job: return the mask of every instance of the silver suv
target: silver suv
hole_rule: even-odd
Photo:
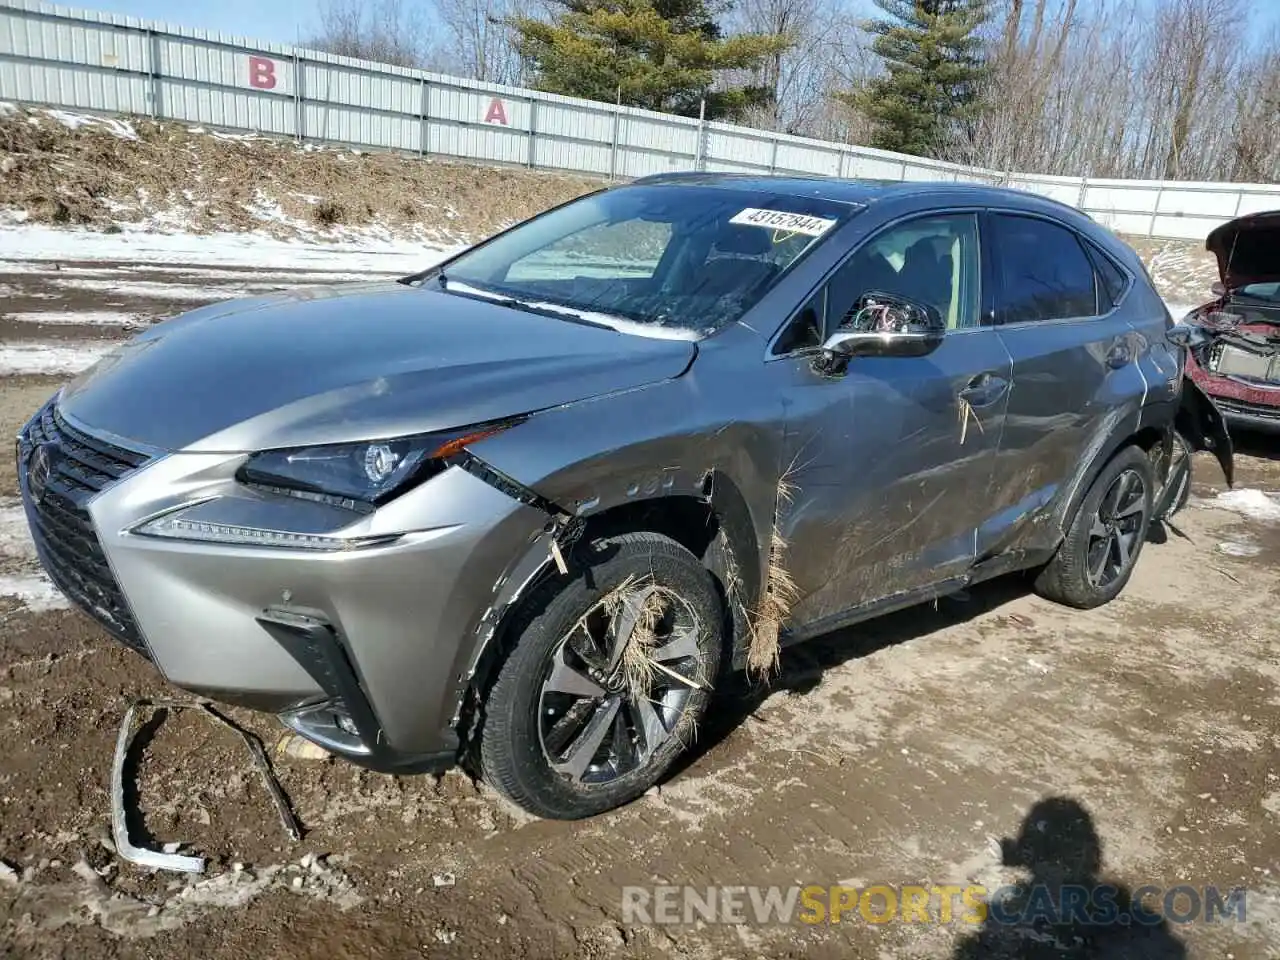
[[[1177,333],[1135,254],[1076,210],[1027,194],[970,186],[690,175],[646,179],[567,203],[402,282],[330,288],[209,306],[151,328],[54,396],[19,435],[19,476],[28,518],[44,568],[69,597],[182,689],[272,713],[300,734],[353,761],[390,772],[434,770],[463,761],[528,810],[547,817],[583,817],[631,800],[657,781],[687,746],[716,686],[731,668],[769,673],[784,646],[1011,571],[1030,570],[1042,594],[1080,608],[1107,602],[1125,586],[1152,522],[1186,484],[1187,449],[1213,449],[1230,473],[1230,442],[1214,407],[1184,376]]]

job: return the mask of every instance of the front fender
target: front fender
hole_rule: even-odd
[[[778,396],[726,383],[696,369],[676,380],[600,400],[583,402],[539,413],[522,425],[475,444],[472,452],[479,458],[573,516],[587,520],[613,509],[671,497],[692,497],[714,503],[731,489],[750,543],[768,544],[775,511],[785,411]],[[758,572],[747,581],[763,579],[767,551],[757,549],[747,562]]]

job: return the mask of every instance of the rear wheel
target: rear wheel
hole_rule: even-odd
[[[1037,592],[1049,599],[1080,609],[1096,607],[1113,599],[1127,583],[1144,543],[1152,513],[1153,480],[1151,462],[1140,448],[1126,446],[1106,465],[1088,490],[1056,555],[1041,571],[1035,582]]]
[[[665,536],[634,532],[599,540],[588,546],[585,563],[566,580],[551,581],[530,601],[525,621],[516,623],[516,641],[486,698],[480,740],[480,769],[485,780],[526,810],[544,818],[571,819],[594,815],[635,799],[660,779],[692,740],[718,670],[723,612],[711,575],[688,550]]]
[[[1171,447],[1167,457],[1162,447],[1158,447],[1152,458],[1153,471],[1158,489],[1153,498],[1153,517],[1157,520],[1169,519],[1178,513],[1186,504],[1189,499],[1191,480],[1192,450],[1187,440],[1179,433],[1174,431]]]

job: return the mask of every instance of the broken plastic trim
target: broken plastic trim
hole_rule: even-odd
[[[585,521],[498,470],[492,467],[469,451],[464,450],[451,461],[484,482],[521,503],[542,511],[552,518],[554,535],[550,542],[549,550],[556,567],[561,575],[567,575],[570,570],[565,556],[570,552],[585,528]]]
[[[468,450],[463,450],[450,461],[489,485],[518,501],[553,516],[568,515],[568,512],[517,481],[491,466]]]
[[[129,704],[121,723],[113,759],[111,793],[111,811],[113,838],[117,852],[126,860],[144,867],[189,873],[204,873],[206,858],[167,853],[134,845],[129,838],[124,796],[124,767],[131,738],[134,717],[141,708],[195,709],[215,723],[232,729],[245,741],[276,807],[284,828],[294,841],[301,840],[301,828],[272,770],[261,743],[257,738],[221,714],[205,701],[183,701],[159,699],[140,699]]]

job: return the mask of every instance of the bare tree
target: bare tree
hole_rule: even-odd
[[[1242,175],[1242,169],[1259,169],[1252,156],[1274,169],[1273,143],[1280,139],[1273,100],[1267,114],[1267,65],[1275,60],[1275,47],[1255,43],[1256,54],[1249,54],[1248,9],[1242,0],[1165,0],[1154,12],[1140,0],[1005,0],[988,38],[991,63],[984,109],[971,130],[957,131],[949,157],[997,169],[1105,177],[1216,179]]]
[[[1242,72],[1252,81],[1236,89],[1233,96],[1233,113],[1227,138],[1227,177],[1232,180],[1247,182],[1280,182],[1280,137],[1275,119],[1280,116],[1280,51],[1280,28],[1276,28],[1261,45],[1259,51],[1243,65]]]
[[[517,12],[514,0],[435,0],[436,12],[451,42],[449,59],[456,72],[475,80],[518,85],[524,78],[524,66],[516,49],[512,32],[504,21]]]
[[[319,30],[305,43],[314,48],[326,52],[400,66],[418,67],[429,66],[436,56],[427,39],[430,35],[421,8],[408,8],[399,0],[322,0]]]
[[[729,31],[789,37],[792,45],[774,55],[750,81],[773,91],[772,103],[750,112],[744,122],[759,128],[836,140],[865,137],[865,125],[850,107],[833,99],[832,93],[864,82],[873,69],[871,52],[853,14],[843,6],[843,0],[742,0],[732,8],[726,25]]]
[[[1250,0],[1075,0],[994,0],[985,30],[989,70],[978,117],[953,131],[942,157],[1001,171],[1026,171],[1074,176],[1263,181],[1280,181],[1280,27],[1266,37],[1250,29]],[[792,42],[748,76],[725,76],[725,82],[760,84],[773,92],[772,101],[752,109],[744,121],[759,128],[857,144],[868,141],[868,120],[832,93],[860,88],[881,69],[860,26],[858,0],[716,0],[711,5],[723,31],[787,36]],[[485,81],[520,85],[527,77],[505,21],[515,12],[537,15],[545,0],[517,7],[517,0],[322,0],[320,25],[311,43],[322,50],[388,63],[426,67]]]

